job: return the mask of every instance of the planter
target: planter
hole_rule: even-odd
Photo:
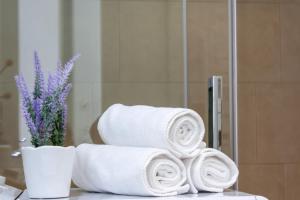
[[[72,146],[68,147],[52,146],[42,146],[37,148],[31,147],[22,147],[22,155],[25,178],[28,194],[30,198],[57,198],[68,197],[70,192],[71,178],[72,174],[73,164],[75,153],[75,148]]]

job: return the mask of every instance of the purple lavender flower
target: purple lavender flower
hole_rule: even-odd
[[[55,90],[57,87],[57,82],[56,77],[51,74],[49,74],[48,79],[48,91],[47,89],[48,94],[52,94]]]
[[[33,94],[34,98],[34,99],[39,98],[43,98],[45,96],[44,91],[44,76],[41,69],[41,66],[39,58],[37,53],[35,50],[34,54],[35,70],[35,85]]]
[[[44,76],[41,67],[40,61],[36,52],[34,52],[34,58],[35,80],[33,93],[31,97],[23,76],[21,75],[15,77],[18,89],[22,99],[21,104],[23,114],[32,137],[31,141],[34,146],[51,145],[63,145],[67,120],[67,106],[66,101],[72,86],[68,81],[75,61],[79,56],[75,56],[63,66],[59,63],[54,74],[49,74],[47,89],[44,88]]]
[[[79,57],[78,53],[77,55],[73,56],[64,66],[64,67],[59,63],[58,63],[55,75],[56,77],[56,84],[57,84],[62,87],[64,87],[66,84],[73,68],[74,63]]]
[[[41,117],[42,105],[42,99],[36,98],[38,99],[34,99],[33,102],[33,109],[35,113],[35,120],[34,122],[36,126],[38,132],[39,130],[40,132],[41,121],[42,121]]]
[[[31,105],[31,98],[29,93],[28,88],[24,79],[23,75],[18,75],[20,76],[15,76],[15,81],[16,79],[17,86],[22,97],[22,103],[23,107],[29,107],[27,106]]]
[[[64,104],[65,103],[68,96],[71,90],[72,86],[73,85],[69,83],[69,84],[66,85],[63,89],[60,95],[59,100],[60,102]]]
[[[38,133],[35,125],[30,114],[27,109],[23,107],[23,114],[27,125],[29,129],[31,134],[33,135],[31,136],[36,136]]]
[[[63,114],[63,123],[64,121],[63,129],[66,130],[67,126],[67,119],[68,115],[67,117],[68,109],[66,102],[64,105]]]

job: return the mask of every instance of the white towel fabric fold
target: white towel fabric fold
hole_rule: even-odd
[[[170,196],[185,193],[189,190],[189,186],[185,185],[186,179],[186,171],[183,163],[167,151],[153,148],[126,147],[107,145],[80,144],[76,149],[76,155],[72,178],[75,184],[84,190],[98,192],[105,192],[128,195],[153,196]]]
[[[193,158],[184,160],[185,165],[187,170],[187,174],[188,182],[190,185],[190,191],[188,192],[194,193],[198,193],[198,191],[221,192],[230,187],[236,182],[238,177],[239,172],[234,162],[226,155],[220,151],[214,149],[208,148],[204,148],[206,149],[202,149],[198,156]]]
[[[155,107],[139,105],[135,106],[127,106],[120,104],[114,104],[106,110],[99,120],[98,125],[98,130],[103,140],[106,144],[127,146],[151,147],[168,149],[178,157],[181,158],[189,158],[199,154],[199,147],[204,136],[205,130],[202,118],[193,110],[181,108],[175,108]]]

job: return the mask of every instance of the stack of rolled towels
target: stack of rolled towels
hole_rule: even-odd
[[[199,191],[220,192],[230,187],[236,182],[239,172],[234,162],[226,155],[220,151],[206,147],[203,141],[205,130],[204,124],[202,118],[193,110],[182,108],[175,108],[155,107],[138,105],[136,106],[127,106],[120,104],[114,104],[107,109],[100,118],[98,124],[98,131],[105,145],[85,144],[79,145],[76,149],[76,155],[73,173],[73,182],[79,187],[85,190],[93,192],[104,192],[127,195],[152,196],[168,196],[189,193],[198,193]]]

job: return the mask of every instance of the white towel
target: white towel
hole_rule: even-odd
[[[236,182],[238,177],[239,172],[234,162],[226,155],[218,150],[209,148],[204,148],[206,149],[202,149],[199,155],[193,158],[184,160],[184,163],[187,169],[188,182],[190,185],[190,193],[198,193],[198,191],[221,192],[230,187]]]
[[[181,108],[175,108],[155,107],[139,105],[135,106],[127,106],[119,104],[114,104],[106,110],[99,120],[98,125],[98,130],[103,140],[106,144],[127,146],[135,146],[161,148],[168,149],[178,157],[181,158],[185,158],[192,157],[198,154],[200,145],[205,133],[204,123],[201,117],[193,110]]]
[[[76,156],[72,178],[75,184],[84,190],[96,192],[105,192],[128,195],[153,196],[170,196],[185,193],[189,190],[189,185],[185,185],[186,179],[186,171],[183,163],[178,159],[167,151],[153,148],[126,147],[107,145],[80,144],[76,149]]]

